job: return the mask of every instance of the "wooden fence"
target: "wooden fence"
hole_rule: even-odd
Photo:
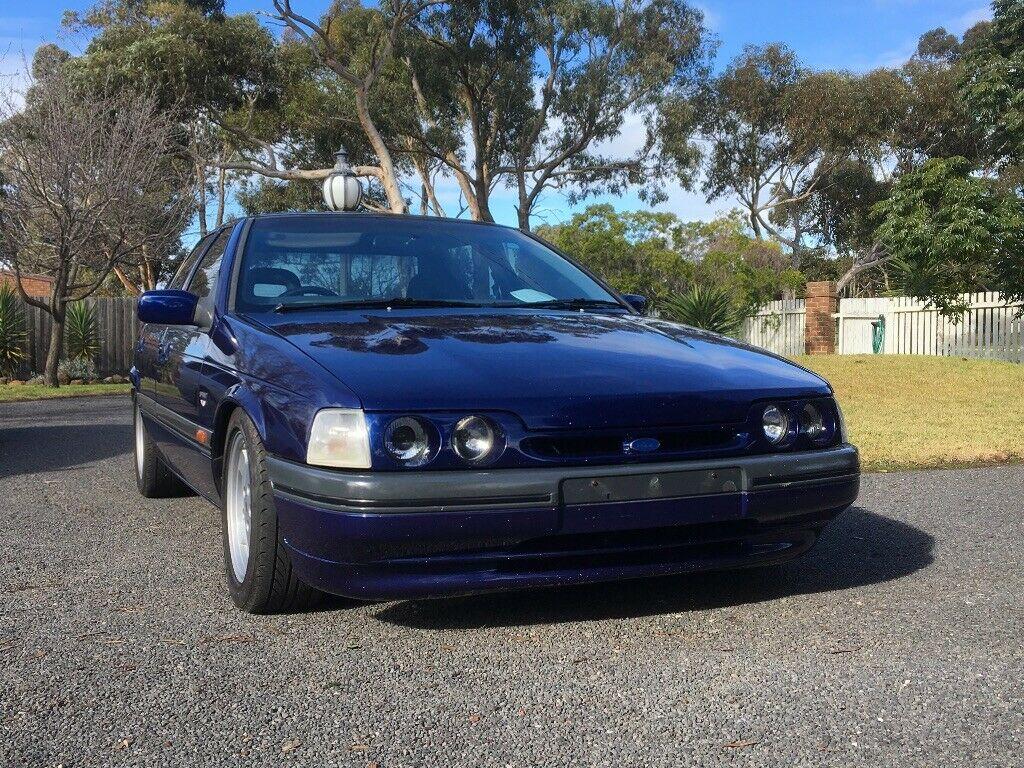
[[[805,346],[805,303],[803,299],[772,301],[755,315],[746,319],[743,324],[739,338],[747,343],[764,348],[781,355],[788,356],[803,354]]]
[[[956,322],[943,316],[934,308],[908,297],[841,298],[836,316],[836,353],[841,354],[873,354],[873,323],[883,316],[885,325],[882,353],[972,357],[1024,362],[1024,318],[1019,316],[1021,304],[1008,304],[996,293],[976,293],[962,296],[969,308]],[[742,340],[788,357],[804,352],[804,301],[773,301],[755,316],[745,320],[740,336]]]
[[[84,300],[93,308],[100,344],[100,351],[95,361],[99,376],[106,376],[127,373],[132,364],[133,349],[138,337],[138,324],[136,318],[136,298],[101,297]],[[44,367],[50,339],[51,320],[49,315],[36,307],[24,306],[24,314],[26,327],[28,359],[23,367],[24,373],[41,372]]]

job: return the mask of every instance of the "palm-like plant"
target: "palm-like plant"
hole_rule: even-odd
[[[728,291],[712,286],[694,285],[687,293],[663,301],[659,309],[662,315],[669,319],[716,333],[731,336],[737,333],[743,320]]]
[[[93,308],[83,300],[69,305],[67,310],[65,330],[65,338],[67,357],[72,360],[86,360],[91,361],[99,354],[100,344],[98,328]]]
[[[16,292],[10,285],[3,283],[0,287],[0,372],[13,373],[25,358],[25,345],[26,339],[25,322],[20,299]]]

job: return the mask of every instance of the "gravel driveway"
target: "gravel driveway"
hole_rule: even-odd
[[[136,494],[130,459],[130,411],[123,397],[0,406],[0,766],[243,765],[647,766],[652,765],[1024,765],[1024,467],[866,476],[861,499],[802,561],[771,569],[473,598],[349,606],[337,601],[312,614],[265,618],[237,614],[223,589],[218,512],[197,498],[150,502]]]

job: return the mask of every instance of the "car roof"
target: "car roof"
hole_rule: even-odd
[[[351,212],[329,211],[293,211],[291,212],[276,212],[252,215],[247,218],[253,221],[280,218],[303,217],[356,217],[360,219],[383,220],[393,220],[397,218],[424,222],[449,223],[473,226],[495,227],[520,231],[516,227],[490,222],[467,219],[414,214],[402,214],[386,212]]]

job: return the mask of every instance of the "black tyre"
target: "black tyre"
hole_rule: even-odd
[[[174,475],[163,461],[155,444],[148,432],[137,403],[133,403],[134,421],[134,463],[138,489],[145,498],[162,498],[185,495],[189,492],[182,482]]]
[[[321,593],[300,580],[293,570],[291,559],[280,538],[278,520],[266,466],[266,452],[257,430],[246,414],[240,408],[231,416],[225,436],[222,487],[222,532],[226,574],[231,597],[236,606],[247,612],[258,614],[303,610],[313,606],[321,598]]]

